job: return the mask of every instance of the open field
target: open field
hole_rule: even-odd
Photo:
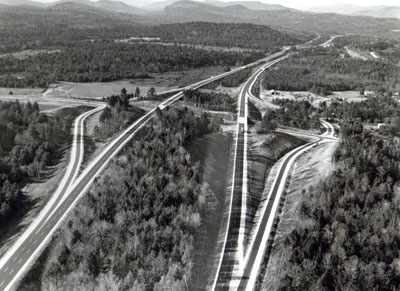
[[[223,72],[223,67],[208,67],[199,69],[179,72],[172,72],[156,74],[149,74],[150,78],[141,78],[129,80],[124,80],[109,82],[76,83],[68,82],[60,82],[50,85],[43,96],[54,97],[77,98],[101,98],[116,94],[120,94],[121,88],[126,88],[128,92],[135,92],[136,87],[140,87],[141,95],[146,95],[150,87],[154,87],[157,93],[160,93],[168,91],[191,84],[204,79],[208,78],[212,75],[217,75]]]
[[[325,97],[306,91],[275,91],[275,94],[271,94],[271,90],[262,89],[260,97],[263,101],[267,103],[271,103],[273,99],[287,99],[299,101],[309,101],[313,106],[318,107],[321,102],[325,102],[329,105],[333,101],[338,101],[357,102],[361,102],[367,99],[367,98],[363,96],[357,91],[336,91],[331,93],[333,94]]]
[[[333,92],[333,95],[328,96],[329,99],[332,99],[336,101],[359,102],[361,102],[366,100],[367,98],[361,95],[360,96],[360,92],[354,91],[342,91],[340,92]]]
[[[276,91],[273,95],[270,90],[265,90],[267,89],[262,88],[260,95],[260,98],[265,101],[271,103],[273,99],[287,99],[299,101],[309,101],[313,106],[318,107],[320,102],[328,102],[330,98],[320,96],[308,91]]]
[[[357,51],[356,49],[352,48],[350,48],[346,46],[345,48],[347,52],[347,53],[351,58],[360,59],[365,61],[369,59],[372,59],[372,57],[369,53]]]

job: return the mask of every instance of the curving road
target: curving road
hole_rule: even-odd
[[[29,239],[29,235],[35,228],[39,224],[41,220],[46,219],[46,216],[52,208],[56,206],[65,194],[77,176],[82,164],[84,151],[84,122],[91,115],[103,110],[104,106],[99,107],[82,114],[75,119],[74,125],[73,138],[70,161],[65,174],[60,184],[52,198],[32,224],[28,228],[16,242],[0,260],[0,288],[6,289],[9,284],[7,284],[19,270],[18,262],[22,261],[22,257],[31,249],[31,244],[27,243],[26,239]]]
[[[246,248],[246,238],[248,226],[246,225],[247,215],[247,179],[248,175],[247,170],[247,149],[248,111],[248,100],[249,96],[253,96],[251,90],[258,77],[262,74],[264,70],[287,57],[285,56],[273,60],[264,65],[252,75],[244,85],[239,95],[235,150],[234,157],[234,166],[229,208],[224,240],[222,243],[222,247],[215,274],[210,287],[211,291],[218,290],[236,290],[237,286],[240,282]]]
[[[334,128],[330,123],[321,120],[321,122],[327,130],[322,136],[313,136],[315,140],[299,147],[286,154],[280,167],[272,187],[267,198],[261,202],[262,204],[261,217],[252,236],[249,250],[246,255],[244,271],[237,290],[243,290],[250,291],[254,290],[258,276],[263,260],[267,245],[268,240],[270,236],[274,220],[276,216],[281,197],[285,189],[285,185],[291,168],[297,158],[307,151],[313,148],[314,146],[323,142],[328,142],[337,141],[338,139],[334,138]],[[310,137],[311,135],[298,132],[296,134]]]
[[[153,109],[130,126],[121,134],[110,143],[108,147],[88,165],[81,175],[74,181],[76,174],[79,170],[82,158],[76,158],[77,156],[82,157],[83,151],[83,147],[76,146],[71,157],[70,165],[64,178],[59,188],[52,199],[28,229],[21,237],[0,260],[0,290],[9,290],[13,287],[29,268],[34,261],[40,254],[51,238],[55,230],[59,227],[63,220],[79,199],[88,189],[95,178],[105,168],[107,164],[130,140],[147,122],[153,118],[157,110],[161,110],[177,101],[183,96],[183,91],[169,98]],[[182,89],[196,89],[226,76],[276,58],[283,54],[286,51],[283,51],[245,66],[240,67],[217,76],[209,78]],[[83,141],[83,120],[80,118],[81,130],[81,141]]]

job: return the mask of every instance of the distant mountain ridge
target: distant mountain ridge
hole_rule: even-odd
[[[329,13],[315,13],[296,10],[279,5],[270,5],[255,1],[247,2],[243,1],[223,2],[216,0],[205,0],[201,2],[185,0],[181,1],[171,0],[154,3],[152,9],[159,8],[163,5],[170,3],[161,10],[148,11],[143,8],[133,7],[119,1],[102,0],[98,2],[94,2],[87,0],[60,0],[60,1],[46,5],[44,10],[40,4],[36,8],[42,8],[45,15],[46,9],[56,9],[61,12],[64,10],[69,13],[74,13],[83,16],[81,11],[103,17],[108,17],[130,22],[156,24],[191,22],[236,23],[249,23],[265,25],[279,29],[323,33],[333,33],[338,34],[359,32],[366,33],[378,33],[399,29],[400,25],[400,20],[368,17],[364,16],[344,15]],[[23,0],[0,0],[0,4],[14,4],[8,8],[0,7],[0,11],[6,9],[16,9],[20,6],[34,6],[35,1]]]
[[[383,7],[376,9],[367,9],[354,12],[353,15],[359,15],[375,17],[382,18],[396,18],[400,19],[400,6],[385,6],[387,7]]]
[[[363,6],[347,4],[341,4],[337,5],[331,5],[316,7],[312,7],[305,10],[318,13],[334,13],[346,15],[351,15],[366,16],[382,18],[396,18],[400,19],[400,6],[387,6],[383,5],[373,6]]]
[[[28,6],[42,8],[51,8],[60,5],[64,4],[73,3],[79,5],[83,5],[100,9],[113,12],[130,14],[139,15],[144,15],[147,13],[139,8],[128,5],[121,1],[100,0],[96,2],[87,0],[61,0],[49,3],[43,3],[34,1],[26,0],[0,0],[0,4],[3,4],[11,6]]]
[[[280,10],[292,10],[292,8],[286,7],[282,5],[278,4],[269,4],[257,1],[236,1],[224,2],[216,0],[204,0],[203,3],[204,3],[219,7],[226,7],[234,5],[239,5],[243,6],[248,9],[253,10],[275,11]]]

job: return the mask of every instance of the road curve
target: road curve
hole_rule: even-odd
[[[271,61],[264,65],[249,78],[243,86],[239,95],[235,150],[234,159],[234,166],[229,208],[224,240],[222,247],[215,274],[209,290],[235,290],[240,281],[244,264],[244,254],[246,250],[245,242],[247,213],[247,163],[247,158],[248,100],[249,96],[253,96],[251,90],[259,76],[266,69],[287,57],[286,55]]]
[[[41,214],[21,237],[12,247],[0,261],[0,290],[10,290],[23,275],[38,256],[50,240],[53,234],[79,199],[88,189],[95,178],[105,167],[108,163],[130,140],[147,122],[153,118],[157,109],[162,110],[177,101],[183,96],[183,91],[166,100],[143,116],[112,141],[106,149],[90,163],[83,172],[70,187],[64,186],[73,180],[73,176],[67,179],[62,182],[63,187],[60,191],[63,195],[55,195],[57,198]],[[182,89],[197,89],[203,86],[226,76],[276,58],[280,56],[284,51],[262,59],[250,64],[235,69],[217,76],[209,78]],[[79,169],[78,165],[79,161],[74,160],[72,173]],[[55,202],[57,202],[56,208],[52,208]]]
[[[261,211],[261,216],[251,239],[250,246],[245,258],[245,268],[239,285],[237,290],[241,290],[250,291],[254,290],[267,245],[268,240],[270,236],[274,220],[276,216],[281,197],[284,191],[287,178],[291,168],[296,159],[305,152],[311,149],[317,144],[323,142],[327,142],[338,141],[332,137],[333,132],[328,135],[315,136],[305,135],[309,137],[314,137],[314,141],[301,146],[286,154],[280,167],[277,176],[274,181],[273,185],[266,199],[262,201],[263,207]],[[327,132],[331,132],[333,126],[325,121],[321,123],[327,128]]]
[[[21,259],[21,255],[25,254],[29,248],[29,244],[26,243],[26,239],[28,239],[37,226],[44,220],[65,194],[75,179],[78,173],[82,163],[84,151],[84,138],[83,134],[84,128],[84,121],[90,116],[103,109],[105,107],[101,106],[82,114],[76,118],[74,123],[73,138],[69,164],[61,182],[53,196],[33,222],[21,236],[0,260],[0,290],[7,289],[15,274],[20,269],[18,263]]]

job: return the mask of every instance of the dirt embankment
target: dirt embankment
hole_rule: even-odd
[[[285,237],[295,228],[300,215],[299,211],[302,203],[307,198],[305,190],[330,174],[334,166],[332,162],[332,157],[338,143],[323,143],[304,154],[297,160],[291,172],[282,210],[279,216],[279,223],[274,238],[270,255],[263,271],[263,282],[259,290],[266,291],[270,291],[277,290],[281,281],[285,275],[285,265],[289,258],[291,250],[287,249],[284,243]]]
[[[272,167],[283,155],[291,150],[305,143],[305,141],[296,137],[283,133],[277,133],[266,135],[262,135],[254,132],[249,134],[248,170],[249,182],[248,187],[249,191],[248,202],[248,208],[249,210],[248,215],[252,222],[254,221],[254,217],[259,206],[263,191],[264,191],[265,183]],[[249,233],[250,229],[246,231]]]
[[[205,290],[209,277],[213,267],[215,255],[216,255],[221,223],[223,216],[223,212],[226,194],[228,190],[232,173],[231,173],[233,137],[228,133],[213,133],[191,142],[187,148],[191,155],[192,162],[200,162],[203,173],[203,184],[204,190],[208,192],[206,204],[207,206],[202,215],[202,225],[200,230],[195,238],[195,255],[190,290],[198,291]]]

